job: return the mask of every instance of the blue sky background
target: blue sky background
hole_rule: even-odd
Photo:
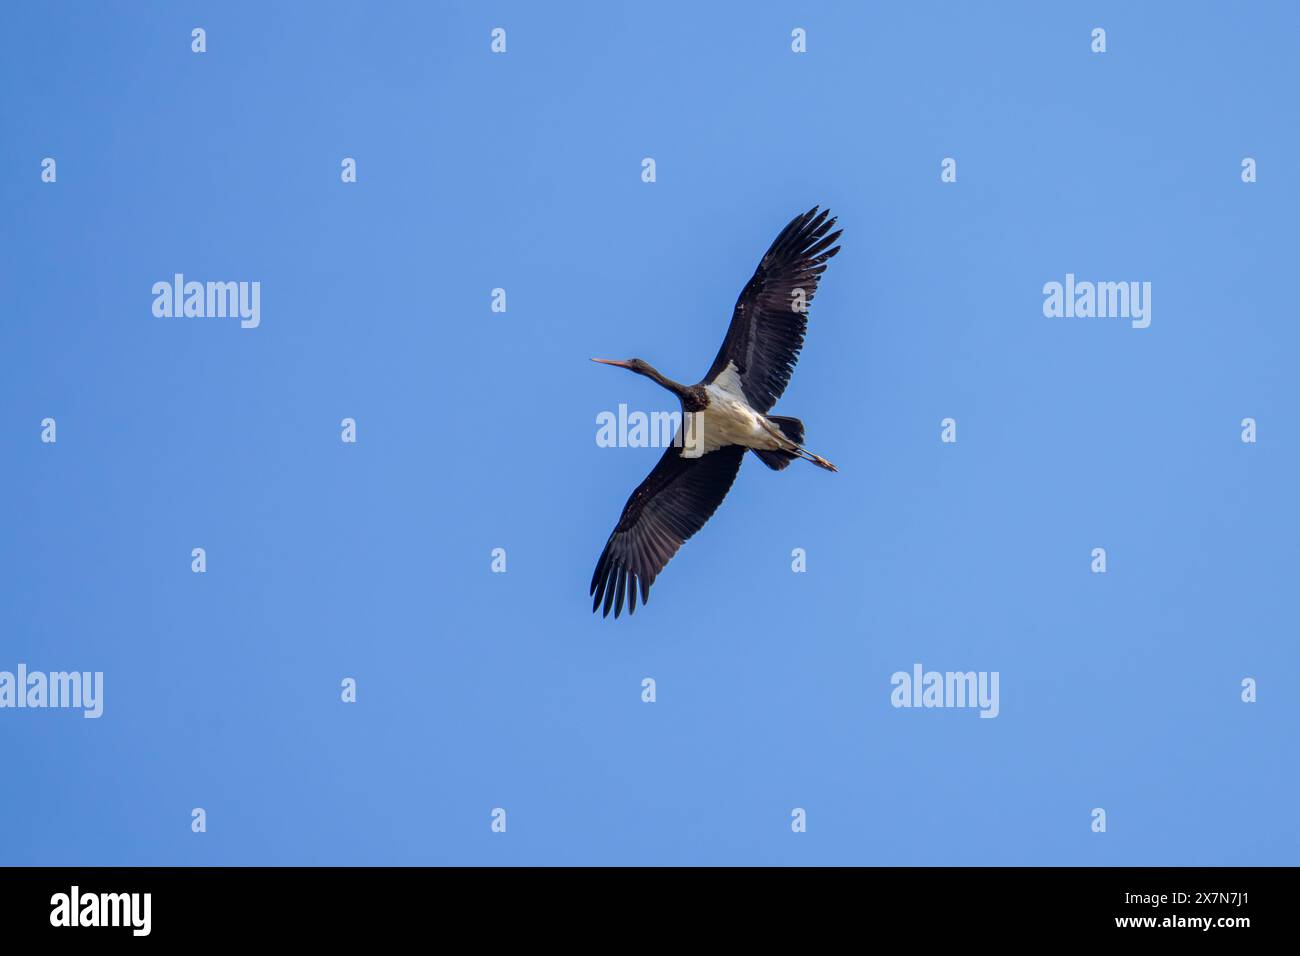
[[[0,864],[1296,864],[1298,778],[1296,252],[1300,14],[1294,4],[457,4],[10,4],[0,15],[0,199],[4,212],[0,338],[0,669],[104,670],[106,714],[0,710]],[[717,516],[674,560],[634,619],[594,619],[586,592],[593,565],[624,501],[660,452],[595,446],[595,415],[605,409],[670,407],[653,384],[586,359],[642,356],[678,380],[695,381],[711,364],[738,292],[781,225],[816,202],[833,208],[846,234],[815,301],[806,351],[778,411],[805,419],[809,445],[842,469],[769,471],[751,457]],[[889,676],[918,661],[931,670],[999,670],[1002,714],[891,708]],[[262,323],[153,317],[151,285],[173,276],[262,282]],[[1043,317],[1041,286],[1065,276],[1152,282],[1152,323]],[[343,676],[360,682],[355,706],[338,701]],[[359,183],[340,183],[342,157],[357,158]],[[1091,549],[1108,550],[1108,574],[1089,573]],[[1089,52],[1092,27],[1108,29],[1108,53]],[[43,417],[58,419],[57,445],[39,442]],[[191,548],[207,548],[208,573],[190,573]],[[491,808],[508,810],[508,833],[489,832]],[[508,54],[488,52],[495,26],[508,30]],[[1259,182],[1240,182],[1242,157],[1258,159]],[[1258,444],[1240,442],[1244,416],[1259,420]],[[939,182],[944,156],[958,159],[958,183]],[[190,832],[191,808],[208,810],[208,833]],[[43,157],[57,158],[58,183],[39,181]],[[192,27],[207,29],[208,53],[190,52]],[[808,833],[791,833],[791,808],[807,809]],[[1091,833],[1091,808],[1107,809],[1108,833]],[[1245,676],[1259,681],[1259,703],[1240,702]],[[808,53],[790,52],[792,28],[808,30]],[[507,289],[508,313],[489,311],[492,288]],[[508,573],[489,572],[494,547],[508,550]],[[938,440],[946,416],[959,421],[955,446]],[[338,439],[346,416],[358,420],[357,445]],[[792,548],[807,549],[808,573],[791,573]],[[658,182],[640,181],[644,156],[657,159]],[[658,702],[640,701],[645,676],[658,681]]]

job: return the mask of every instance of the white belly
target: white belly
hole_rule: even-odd
[[[763,416],[752,409],[742,397],[729,390],[714,384],[706,387],[710,403],[697,418],[696,432],[683,452],[684,457],[698,457],[727,445],[732,445],[769,450],[781,448],[782,442],[765,423]]]

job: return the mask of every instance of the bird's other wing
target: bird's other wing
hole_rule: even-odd
[[[629,613],[635,612],[638,586],[642,603],[647,603],[650,586],[682,544],[706,523],[731,488],[746,449],[737,445],[728,445],[697,458],[682,458],[681,448],[670,445],[654,469],[631,495],[599,559],[591,583],[594,611],[603,606],[603,617],[613,609],[617,619],[627,597]]]
[[[807,325],[807,307],[811,302],[827,261],[840,250],[834,244],[843,231],[830,232],[837,221],[816,208],[794,218],[775,239],[737,300],[729,329],[719,352],[703,381],[712,384],[733,364],[745,397],[754,409],[765,414],[776,402],[788,384],[803,343]]]

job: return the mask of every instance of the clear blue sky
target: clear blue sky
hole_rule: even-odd
[[[733,4],[528,4],[7,4],[0,25],[0,187],[4,305],[0,334],[0,668],[104,671],[105,713],[0,710],[0,864],[392,863],[1293,864],[1297,862],[1297,321],[1295,296],[1300,15],[1294,4]],[[634,619],[593,619],[586,588],[605,536],[658,450],[597,448],[595,418],[603,409],[668,407],[654,384],[586,359],[640,356],[684,382],[703,375],[721,341],[736,295],[780,226],[816,202],[833,208],[846,232],[817,297],[804,356],[778,411],[805,419],[809,445],[842,469],[770,472],[751,456],[717,517],[674,559]],[[1000,672],[1000,715],[890,707],[891,673],[925,668]],[[186,277],[261,282],[261,325],[152,316],[152,283]],[[1152,323],[1044,317],[1042,286],[1065,278],[1152,282]],[[507,54],[489,52],[491,28],[507,29]],[[342,678],[358,680],[358,703],[339,701]],[[342,157],[357,159],[358,183],[340,182]],[[939,442],[942,418],[958,420],[958,442]],[[958,160],[958,182],[940,183],[942,158]],[[790,52],[792,28],[807,29],[808,53]],[[356,445],[339,441],[344,416],[358,421]],[[190,832],[193,807],[207,809],[208,833]],[[1242,418],[1258,420],[1258,443],[1240,441]],[[1094,547],[1108,550],[1107,574],[1090,573]],[[506,834],[489,831],[492,808],[508,811]],[[1258,681],[1258,703],[1240,701],[1242,678]],[[193,547],[207,549],[207,573],[190,572]],[[1258,183],[1240,181],[1245,156],[1258,160]],[[57,444],[39,440],[44,417],[57,419]],[[808,572],[791,573],[791,549],[806,549]],[[192,54],[190,29],[202,26],[209,51]],[[1107,29],[1107,53],[1089,51],[1095,26]],[[57,182],[41,183],[42,158],[57,159]],[[642,678],[657,680],[657,703],[641,702]],[[1092,808],[1107,810],[1107,833],[1091,832]],[[507,313],[489,310],[495,287],[507,289]],[[807,810],[807,833],[790,831],[794,807]]]

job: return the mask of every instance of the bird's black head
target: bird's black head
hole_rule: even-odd
[[[599,363],[628,369],[640,374],[646,374],[651,368],[648,363],[638,358],[633,358],[625,360],[613,360],[609,359],[593,358],[592,361]]]
[[[636,373],[647,377],[684,400],[689,390],[686,386],[669,379],[648,363],[638,358],[633,358],[626,360],[614,360],[594,358],[595,362],[628,369]]]

